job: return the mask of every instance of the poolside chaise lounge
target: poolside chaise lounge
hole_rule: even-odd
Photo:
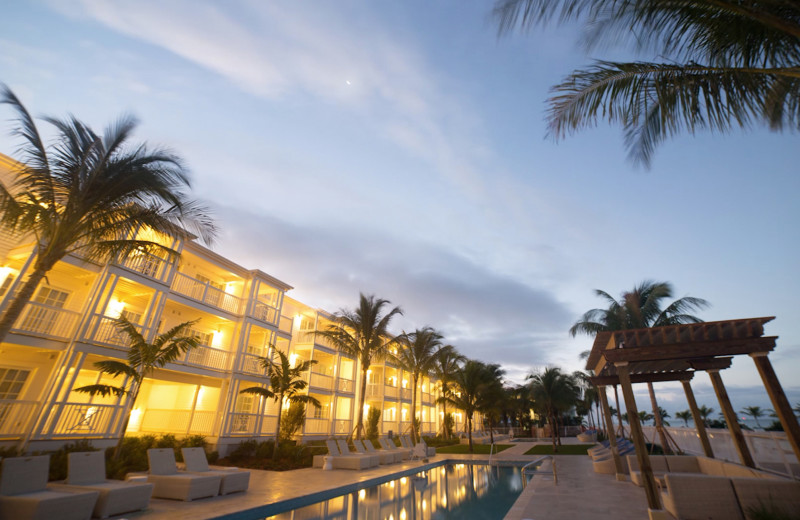
[[[400,436],[401,443],[406,449],[410,449],[412,451],[413,457],[420,458],[432,457],[436,455],[436,451],[434,447],[428,447],[424,440],[421,440],[415,445],[408,435]]]
[[[193,474],[209,476],[217,476],[221,477],[221,481],[219,491],[220,495],[246,491],[249,486],[250,476],[250,472],[236,468],[223,468],[219,467],[213,468],[209,467],[205,450],[201,447],[193,447],[191,448],[182,448],[181,452],[183,456],[186,471]]]
[[[222,477],[218,475],[201,475],[178,471],[174,451],[170,448],[165,449],[151,449],[147,450],[150,471],[146,481],[154,484],[153,496],[159,498],[166,498],[186,501],[215,496],[219,493]]]
[[[368,452],[372,452],[382,454],[386,454],[392,457],[393,462],[401,462],[404,458],[401,450],[393,449],[387,449],[382,442],[378,438],[378,441],[381,447],[380,449],[376,449],[372,441],[366,440],[362,441],[364,445]]]
[[[384,465],[396,462],[396,458],[394,453],[391,453],[384,450],[378,451],[377,452],[369,439],[364,440],[354,439],[353,442],[357,452],[361,454],[368,454],[379,457],[379,463]]]
[[[68,454],[68,475],[64,485],[52,485],[53,489],[96,491],[99,495],[91,515],[95,518],[103,518],[146,509],[152,496],[154,485],[146,482],[141,482],[110,480],[106,478],[106,470],[105,455],[103,451],[93,452],[73,452]]]
[[[379,438],[379,442],[384,449],[390,452],[395,452],[401,454],[402,460],[406,460],[410,459],[413,450],[408,448],[396,446],[394,442],[386,437]]]
[[[360,451],[358,445],[354,442],[356,452],[351,452],[346,440],[341,438],[336,440],[337,446],[341,454],[347,456],[357,456],[365,458],[369,461],[369,467],[377,467],[380,463],[380,456],[376,454],[368,454],[362,445]]]
[[[12,520],[89,520],[99,495],[97,491],[56,490],[48,486],[49,456],[38,456],[5,458],[0,463],[0,518]]]
[[[334,439],[329,439],[325,441],[328,451],[328,455],[314,455],[312,466],[319,468],[324,467],[324,462],[327,457],[330,461],[333,469],[341,469],[360,470],[372,467],[370,458],[356,454],[342,454],[337,445]]]

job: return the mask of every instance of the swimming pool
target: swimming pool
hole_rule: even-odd
[[[306,505],[269,516],[252,516],[251,519],[284,520],[443,520],[453,519],[476,520],[499,520],[503,518],[518,497],[523,488],[521,465],[491,466],[480,464],[446,463],[412,475],[404,476],[362,489],[349,491],[336,497]]]

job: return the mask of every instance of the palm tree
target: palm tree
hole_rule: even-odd
[[[326,329],[315,333],[327,339],[344,354],[354,357],[359,360],[361,373],[361,389],[357,414],[356,435],[359,440],[364,432],[363,420],[367,378],[367,372],[373,361],[385,358],[392,347],[398,343],[399,336],[390,336],[388,329],[389,323],[394,316],[403,314],[399,307],[395,307],[387,313],[382,315],[383,308],[390,303],[387,299],[376,299],[374,295],[366,296],[360,293],[360,300],[358,308],[354,310],[342,309],[334,316],[332,324]]]
[[[574,71],[552,89],[555,94],[549,101],[549,125],[551,134],[560,139],[572,131],[594,126],[599,118],[622,125],[630,157],[648,166],[656,146],[666,138],[685,130],[691,133],[703,129],[723,133],[738,126],[745,128],[754,123],[766,124],[772,130],[800,128],[800,113],[797,109],[797,93],[800,88],[800,3],[784,0],[749,2],[737,0],[647,2],[630,0],[497,0],[495,10],[501,34],[519,25],[526,28],[556,17],[561,22],[578,21],[583,23],[589,48],[604,43],[632,43],[634,47],[664,58],[662,62],[621,62],[597,61],[588,68]]]
[[[701,405],[698,410],[701,417],[703,421],[705,426],[708,427],[709,423],[709,418],[714,411],[713,408]]]
[[[15,133],[23,139],[20,162],[13,172],[15,178],[11,185],[0,185],[0,228],[12,235],[33,235],[36,240],[35,257],[30,274],[0,316],[0,341],[4,340],[45,275],[65,256],[72,253],[101,262],[116,257],[122,258],[135,251],[176,255],[175,251],[153,241],[136,239],[136,231],[141,228],[173,236],[188,228],[196,232],[208,243],[214,237],[215,229],[204,208],[189,199],[182,190],[189,187],[189,179],[178,157],[165,149],[149,149],[143,144],[129,145],[137,120],[125,116],[107,128],[104,136],[99,136],[87,125],[74,117],[64,120],[44,118],[55,130],[55,141],[49,145],[44,142],[32,117],[12,91],[0,83],[0,103],[11,105],[16,110],[18,123]]]
[[[412,428],[412,437],[416,443],[420,437],[416,419],[417,387],[422,376],[428,376],[432,371],[437,361],[442,345],[443,336],[431,327],[425,327],[408,334],[403,334],[400,341],[402,345],[396,357],[398,366],[412,375],[412,401],[411,406]]]
[[[566,374],[562,373],[558,367],[548,367],[542,373],[529,375],[531,392],[535,406],[541,414],[546,417],[551,426],[551,434],[554,452],[557,452],[557,432],[558,428],[557,419],[559,414],[566,411],[573,406],[578,398],[579,390],[573,378]]]
[[[122,385],[118,386],[103,384],[96,384],[76,388],[75,392],[86,393],[92,396],[100,395],[104,397],[111,395],[120,397],[127,396],[127,411],[119,433],[119,439],[115,452],[115,458],[119,456],[121,444],[144,379],[151,376],[156,369],[176,360],[188,351],[198,346],[198,339],[186,335],[197,320],[182,323],[159,335],[152,343],[148,343],[135,326],[125,318],[117,318],[117,327],[129,338],[129,348],[127,354],[127,361],[107,360],[99,361],[94,364],[101,373],[108,374],[114,377],[122,376],[124,380]]]
[[[451,396],[451,388],[453,381],[454,375],[460,368],[461,363],[465,362],[466,358],[457,352],[454,346],[450,345],[446,345],[440,349],[433,370],[434,376],[439,380],[442,397],[447,398]],[[447,399],[440,400],[443,408],[443,434],[444,438],[449,439],[451,433],[446,426],[447,412]]]
[[[448,403],[460,409],[465,413],[467,421],[467,431],[469,443],[469,451],[473,454],[472,428],[474,412],[479,411],[481,403],[481,393],[487,386],[487,368],[483,363],[473,360],[467,360],[461,369],[453,373],[453,383],[454,387],[449,396],[442,396],[437,400],[443,404]]]
[[[478,409],[483,415],[489,427],[491,444],[494,442],[493,430],[499,420],[504,407],[507,401],[508,397],[506,390],[503,386],[502,378],[505,372],[498,364],[485,364],[484,384],[480,394]]]
[[[683,410],[685,411],[680,411],[675,414],[676,418],[680,419],[684,421],[684,426],[688,428],[688,421],[693,418],[690,410]]]
[[[265,375],[269,382],[269,388],[252,387],[241,390],[240,393],[252,394],[275,400],[278,404],[277,419],[275,434],[275,444],[273,450],[273,459],[277,459],[278,455],[282,410],[285,400],[292,404],[311,404],[317,408],[321,408],[321,403],[315,398],[302,392],[306,389],[308,384],[304,375],[317,360],[306,360],[292,367],[289,358],[283,351],[275,349],[279,359],[276,362],[267,357],[261,357],[259,362],[265,370]]]
[[[666,426],[670,426],[669,422],[665,420],[670,417],[670,415],[665,409],[660,406],[658,406],[658,413],[661,420],[662,424]]]
[[[648,412],[643,410],[638,412],[639,420],[643,425],[646,421],[653,420],[655,419],[655,415]]]
[[[748,406],[743,409],[740,413],[753,417],[755,421],[758,428],[762,429],[758,420],[759,418],[764,416],[766,412],[758,406]]]

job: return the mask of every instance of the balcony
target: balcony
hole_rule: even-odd
[[[410,401],[412,398],[412,393],[411,389],[407,388],[401,388],[401,399]]]
[[[293,326],[293,322],[294,320],[290,317],[281,315],[279,321],[279,330],[286,333],[291,334]]]
[[[130,346],[130,337],[124,332],[120,330],[117,319],[101,315],[93,315],[92,317],[84,339],[86,339],[97,344],[127,348]],[[147,329],[138,324],[134,324],[139,332],[146,337],[147,335]]]
[[[29,432],[36,408],[38,403],[35,401],[26,401],[10,399],[0,399],[0,438],[22,436]]]
[[[333,390],[333,377],[328,375],[316,372],[312,368],[310,375],[309,382],[309,386],[315,388],[327,390]]]
[[[369,399],[382,399],[383,395],[384,385],[377,383],[368,383],[366,389],[366,397]]]
[[[242,354],[242,362],[241,371],[248,374],[257,375],[261,376],[264,375],[264,369],[262,365],[262,357],[251,354]]]
[[[305,426],[303,432],[305,435],[312,434],[328,434],[330,429],[330,423],[329,419],[321,418],[307,418],[305,422]]]
[[[275,325],[278,317],[278,312],[277,308],[261,301],[256,301],[253,311],[251,315],[252,317],[268,324]]]
[[[355,385],[353,380],[348,379],[340,378],[337,383],[337,391],[347,393],[353,393]]]
[[[131,270],[158,281],[164,282],[168,273],[168,268],[170,264],[166,259],[154,254],[143,251],[135,250],[118,264]]]
[[[254,413],[232,413],[230,417],[229,433],[233,435],[240,434],[246,434],[251,435],[255,432],[258,414]]]
[[[117,433],[111,431],[115,414],[120,407],[116,405],[112,405],[77,403],[64,403],[61,407],[56,423],[51,435],[62,437],[84,437],[88,436],[111,437]],[[59,407],[52,408],[58,413]]]
[[[195,348],[188,351],[175,362],[181,364],[203,368],[207,368],[216,370],[225,371],[229,369],[231,356],[230,352],[224,350],[211,347],[204,345],[200,345]]]
[[[397,399],[399,392],[399,388],[394,386],[386,385],[384,387],[384,396],[390,398]]]
[[[38,335],[61,339],[70,339],[73,335],[77,324],[80,318],[80,313],[46,305],[39,303],[29,302],[24,308],[22,313],[16,321],[12,331],[17,333]]]
[[[421,395],[421,400],[422,404],[426,405],[430,405],[433,403],[433,399],[432,395],[428,393],[422,392]]]
[[[160,432],[207,435],[213,434],[214,424],[217,413],[216,411],[167,410],[153,409],[146,409],[143,414],[139,431],[146,432]]]
[[[242,299],[234,295],[227,293],[223,290],[216,287],[211,286],[209,282],[202,282],[185,274],[179,272],[176,274],[172,289],[177,293],[208,305],[234,314],[238,314],[241,307]]]
[[[334,422],[334,435],[349,435],[352,431],[352,421],[343,419],[335,419]]]

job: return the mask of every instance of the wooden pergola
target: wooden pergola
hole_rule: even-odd
[[[749,355],[754,361],[776,412],[796,456],[800,461],[800,427],[767,356],[776,346],[777,336],[764,336],[764,325],[775,317],[763,317],[598,333],[587,361],[586,368],[596,374],[589,379],[598,387],[606,424],[612,424],[605,387],[621,385],[632,436],[652,517],[657,517],[662,508],[645,443],[631,384],[673,381],[681,381],[706,457],[714,456],[691,386],[691,380],[699,370],[708,373],[742,464],[751,467],[755,466],[719,372],[729,367],[734,355]],[[611,434],[609,438],[618,479],[624,479],[622,461],[617,450],[615,435]],[[656,426],[662,438],[662,445],[667,449],[663,429],[657,419]],[[655,416],[660,420],[654,394],[650,394]]]

